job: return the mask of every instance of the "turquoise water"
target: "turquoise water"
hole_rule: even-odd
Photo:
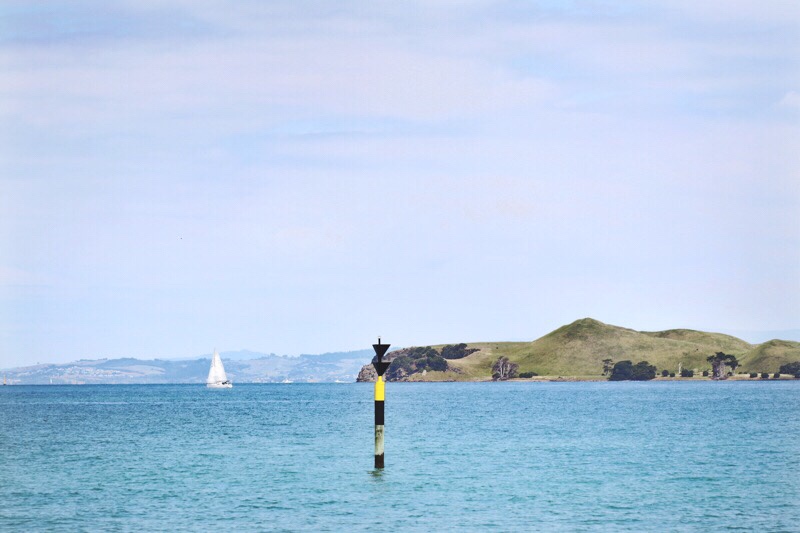
[[[372,384],[237,385],[231,390],[208,390],[198,385],[0,387],[0,530],[138,531],[225,530],[405,531],[466,530],[617,531],[696,531],[701,530],[800,531],[800,380],[769,383],[492,383],[388,384],[386,392],[386,470],[373,472]]]

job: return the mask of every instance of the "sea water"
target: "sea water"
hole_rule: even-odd
[[[12,386],[0,388],[0,529],[7,531],[255,531],[259,530],[378,531],[500,530],[505,531],[800,531],[800,381],[716,382],[660,383],[389,383],[386,388],[386,469],[373,470],[373,401],[371,384],[238,384],[229,390],[211,390],[195,385],[91,386]]]

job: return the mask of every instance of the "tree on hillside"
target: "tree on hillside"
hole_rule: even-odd
[[[633,362],[627,360],[616,362],[613,366],[609,380],[614,381],[629,380],[631,379]]]
[[[642,361],[634,365],[630,360],[616,362],[611,372],[609,380],[614,381],[631,380],[642,381],[654,379],[656,374],[656,367],[650,364],[646,361]]]
[[[448,370],[447,361],[443,357],[439,356],[432,356],[427,359],[427,369],[435,371],[441,371],[443,372]]]
[[[492,368],[492,376],[493,380],[507,380],[516,377],[518,370],[518,364],[510,362],[508,358],[503,356],[498,359],[494,364]]]
[[[441,356],[445,359],[450,359],[450,360],[463,358],[479,350],[475,348],[468,349],[466,343],[461,343],[456,345],[448,345],[444,346],[441,350]]]
[[[602,361],[603,363],[603,370],[602,375],[608,375],[611,370],[613,366],[613,361],[611,358],[607,358]]]
[[[650,364],[646,361],[641,361],[635,365],[633,365],[631,379],[639,381],[651,380],[656,377],[656,367]]]
[[[739,363],[735,356],[723,353],[724,352],[718,352],[714,355],[707,357],[707,361],[712,364],[712,379],[716,380],[725,379],[727,378],[727,367],[730,366],[735,369],[739,364]]]
[[[398,381],[415,372],[415,368],[414,361],[409,357],[405,356],[401,356],[395,358],[386,372],[386,381]]]
[[[447,371],[449,368],[445,359],[441,356],[437,350],[429,346],[404,349],[394,352],[395,358],[386,373],[386,381],[400,381],[406,379],[413,374],[422,373],[428,371]]]
[[[782,365],[779,370],[781,374],[788,374],[792,375],[796,378],[800,378],[800,361],[795,362]]]

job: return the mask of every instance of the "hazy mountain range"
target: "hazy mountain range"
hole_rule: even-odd
[[[192,359],[163,359],[145,360],[133,358],[82,360],[65,364],[42,364],[5,370],[3,373],[10,384],[105,384],[162,383],[204,383],[210,367],[211,353]],[[320,382],[353,381],[362,365],[374,355],[371,349],[348,352],[334,352],[317,355],[283,356],[241,350],[220,353],[228,376],[234,382],[281,382],[285,380],[297,382]]]

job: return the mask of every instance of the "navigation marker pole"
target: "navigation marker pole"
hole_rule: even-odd
[[[384,411],[385,383],[382,376],[391,363],[381,361],[390,346],[389,344],[382,344],[379,336],[378,343],[373,345],[376,355],[372,363],[377,372],[378,376],[375,385],[375,469],[384,469]]]

